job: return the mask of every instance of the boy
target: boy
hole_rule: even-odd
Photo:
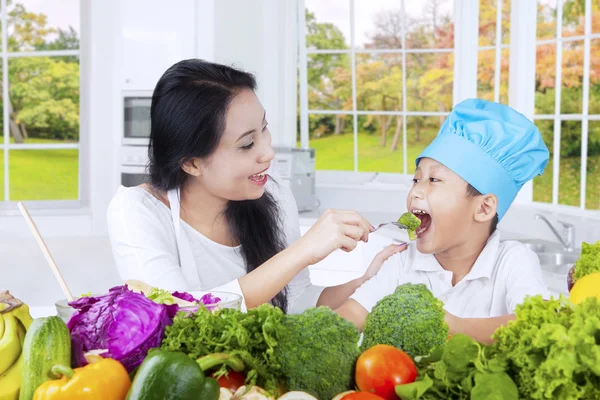
[[[444,302],[450,334],[465,333],[483,343],[490,343],[493,331],[513,318],[514,309],[526,296],[539,294],[548,297],[537,256],[517,241],[501,242],[496,226],[505,214],[521,187],[534,176],[542,173],[548,161],[549,153],[536,126],[525,117],[508,106],[477,99],[469,99],[457,105],[445,121],[435,139],[416,160],[417,168],[407,200],[407,209],[422,220],[417,233],[416,246],[389,248],[380,253],[373,262],[383,264],[377,275],[361,286],[347,302],[336,310],[340,315],[354,323],[361,329],[368,313],[381,298],[394,292],[396,287],[406,282],[426,284],[435,296]]]

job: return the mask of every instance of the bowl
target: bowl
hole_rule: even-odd
[[[217,291],[186,291],[189,293],[195,298],[199,299],[203,296],[210,293],[210,294],[221,299],[218,303],[207,305],[207,309],[213,311],[219,309],[223,309],[227,308],[241,310],[242,296],[236,293]],[[66,324],[68,322],[76,310],[72,307],[68,305],[68,299],[60,299],[55,304],[57,314]],[[189,307],[180,307],[180,311],[192,312],[196,312],[199,306],[191,306]],[[101,296],[101,294],[92,294],[93,297]]]
[[[220,309],[225,309],[227,308],[232,309],[241,310],[242,296],[238,294],[229,292],[215,291],[187,291],[187,293],[191,294],[194,298],[199,299],[205,295],[210,293],[215,297],[222,299],[219,302],[205,306],[210,310],[213,311]],[[180,307],[180,310],[190,312],[196,312],[199,306],[191,306],[187,307]]]

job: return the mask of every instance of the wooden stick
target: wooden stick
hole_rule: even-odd
[[[18,207],[30,228],[39,245],[57,280],[60,285],[62,290],[69,302],[73,301],[73,298],[56,264],[51,255],[49,250],[44,241],[35,223],[23,203],[19,201]]]

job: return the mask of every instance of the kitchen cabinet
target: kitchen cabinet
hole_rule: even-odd
[[[166,2],[162,0],[126,0],[121,3],[121,26],[119,30],[121,43],[121,90],[136,91],[146,91],[153,90],[158,80],[167,68],[178,61],[196,56],[196,7],[202,7],[202,2],[194,0],[178,0],[174,2]]]

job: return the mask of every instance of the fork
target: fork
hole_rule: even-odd
[[[393,225],[399,228],[400,229],[407,229],[407,225],[406,227],[405,225],[395,221],[391,222],[383,223],[376,227],[373,232],[374,232],[378,230],[382,227],[386,225]]]

